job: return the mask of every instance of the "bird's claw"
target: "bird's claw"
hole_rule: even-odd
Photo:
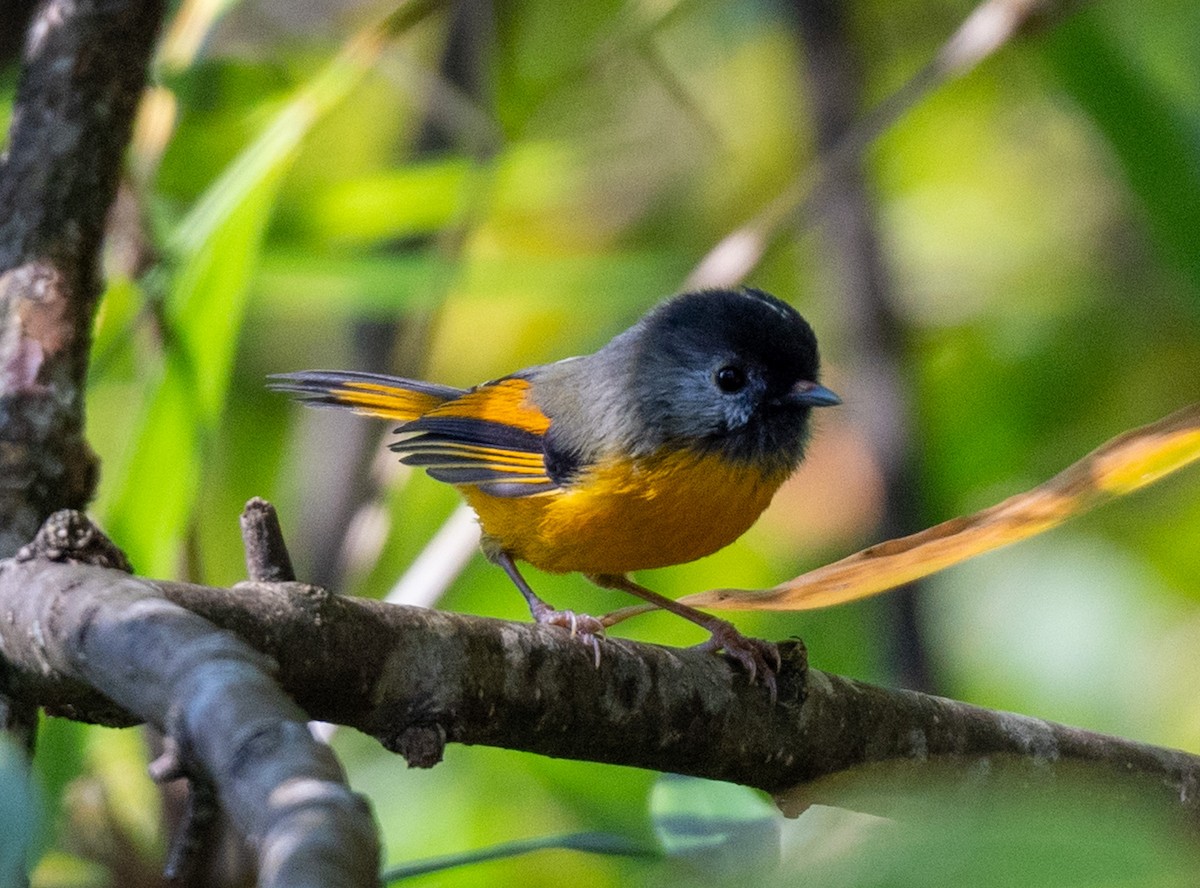
[[[773,642],[743,635],[731,624],[722,621],[709,628],[712,634],[708,640],[697,646],[701,650],[712,652],[723,651],[725,655],[740,663],[746,672],[749,683],[753,684],[759,679],[768,691],[773,704],[777,697],[777,687],[776,676],[782,667],[782,659],[778,648]]]
[[[601,657],[599,640],[605,636],[605,627],[601,620],[586,614],[578,614],[568,609],[558,610],[548,606],[543,609],[539,608],[532,614],[537,624],[557,626],[568,630],[571,638],[591,646],[593,652],[595,667],[599,668]]]

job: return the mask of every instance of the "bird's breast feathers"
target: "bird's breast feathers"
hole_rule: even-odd
[[[608,459],[585,469],[568,483],[549,492],[522,498],[498,498],[473,485],[461,488],[478,515],[488,542],[539,568],[553,572],[620,573],[684,563],[708,555],[731,543],[749,528],[765,508],[786,475],[765,475],[752,465],[731,463],[719,455],[683,450],[634,459]]]

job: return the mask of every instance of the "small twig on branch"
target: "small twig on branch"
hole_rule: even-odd
[[[271,678],[275,663],[242,641],[164,598],[156,588],[110,568],[83,563],[63,540],[93,539],[100,534],[77,512],[56,513],[18,558],[0,563],[0,586],[6,590],[0,609],[6,616],[0,644],[10,668],[1,692],[24,702],[51,703],[52,710],[75,716],[91,716],[71,702],[29,697],[28,692],[41,681],[34,673],[63,681],[66,688],[89,687],[87,709],[98,700],[100,721],[109,721],[115,712],[152,725],[167,736],[169,755],[156,763],[155,772],[167,777],[182,773],[211,783],[235,827],[257,847],[261,886],[376,886],[380,851],[367,805],[347,787],[342,770],[331,751],[309,735],[304,714]],[[63,580],[72,575],[87,587],[43,585],[48,576]],[[93,571],[104,580],[93,586],[86,579]]]
[[[240,519],[248,576],[252,581],[269,582],[293,582],[296,578],[275,507],[268,502],[255,496],[247,503]]]
[[[163,874],[169,883],[186,887],[214,884],[213,871],[217,864],[216,855],[211,852],[219,841],[221,821],[219,803],[214,788],[206,780],[188,780],[180,821],[172,837]],[[167,737],[167,750],[150,764],[150,776],[159,784],[188,776],[179,769],[179,761]]]
[[[784,644],[777,705],[725,660],[701,651],[671,649],[609,638],[598,670],[588,651],[556,629],[344,598],[301,583],[247,583],[229,589],[139,580],[104,569],[31,560],[0,566],[0,613],[14,612],[15,621],[0,621],[0,637],[14,670],[8,694],[86,719],[113,720],[112,706],[80,680],[115,696],[114,686],[130,679],[141,688],[122,697],[126,723],[156,709],[149,703],[170,697],[176,648],[167,649],[157,613],[168,608],[160,596],[230,631],[279,662],[279,681],[312,718],[352,726],[378,738],[389,748],[419,746],[420,764],[431,764],[443,741],[491,745],[560,757],[636,766],[737,782],[792,797],[807,784],[872,763],[901,762],[919,769],[940,764],[977,784],[981,760],[1025,762],[1028,780],[1053,781],[1063,768],[1130,777],[1196,828],[1200,821],[1200,757],[913,692],[875,687],[806,668],[802,646]],[[224,752],[212,749],[214,725],[193,723],[194,743],[224,762]],[[215,698],[206,683],[220,678],[205,671],[193,686],[200,698]],[[240,689],[221,690],[223,711],[246,699]],[[73,639],[85,642],[77,658],[65,659],[59,648]],[[36,619],[50,636],[37,646],[28,628]],[[871,811],[875,804],[860,792],[852,806]],[[302,743],[300,716],[294,713],[296,729],[285,741]],[[108,608],[114,600],[128,602],[118,617]],[[130,677],[129,663],[144,664]],[[827,791],[820,799],[838,803]]]

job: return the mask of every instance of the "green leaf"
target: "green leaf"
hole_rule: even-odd
[[[256,295],[274,311],[304,312],[320,317],[373,316],[392,318],[403,307],[433,308],[432,284],[451,269],[447,259],[434,252],[334,255],[319,255],[294,249],[274,249],[264,255],[255,282]],[[547,301],[571,293],[602,294],[614,311],[631,311],[643,305],[647,293],[666,293],[681,264],[668,252],[612,252],[602,255],[577,254],[542,256],[523,253],[471,257],[466,264],[452,266],[457,273],[456,292],[462,300],[487,300],[493,304],[508,297]]]
[[[650,810],[656,836],[666,854],[713,873],[754,872],[773,869],[780,852],[780,814],[754,790],[734,784],[669,774],[664,774],[656,783],[650,794]]]
[[[39,861],[31,882],[37,888],[112,888],[111,874],[102,864],[85,858],[60,851],[52,850]]]
[[[1153,235],[1167,258],[1185,274],[1196,297],[1200,300],[1200,252],[1196,248],[1196,232],[1200,230],[1200,142],[1194,122],[1151,82],[1144,69],[1118,47],[1093,14],[1081,13],[1059,27],[1048,42],[1048,58],[1063,85],[1102,131],[1114,151],[1130,185],[1140,199]]]
[[[57,823],[63,814],[69,784],[78,777],[83,769],[89,733],[96,728],[64,718],[43,716],[39,721],[35,756],[33,762],[45,809],[47,823]]]
[[[1194,842],[1186,838],[1188,827],[1165,792],[1157,797],[1131,782],[1104,780],[1086,773],[1004,782],[963,779],[944,781],[934,768],[923,768],[913,784],[883,785],[895,792],[887,797],[897,803],[895,819],[863,818],[857,830],[843,832],[841,846],[830,851],[827,835],[816,836],[784,863],[775,885],[854,886],[858,888],[905,888],[923,886],[987,886],[991,888],[1026,888],[1031,885],[1058,888],[1162,888],[1194,884],[1198,861]],[[881,797],[879,772],[865,772],[864,788],[876,801]]]
[[[311,194],[305,204],[301,223],[316,239],[335,242],[376,243],[398,238],[431,234],[451,224],[459,211],[464,186],[472,169],[472,163],[464,158],[446,158],[336,182]]]

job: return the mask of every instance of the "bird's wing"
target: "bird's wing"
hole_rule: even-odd
[[[268,388],[289,393],[307,405],[350,409],[360,414],[409,423],[441,404],[466,395],[466,390],[421,381],[354,371],[303,371],[270,376]]]
[[[526,378],[507,377],[478,387],[443,403],[396,430],[403,438],[391,446],[405,464],[422,467],[434,478],[451,484],[476,486],[489,495],[501,497],[522,497],[558,490],[558,484],[549,477],[546,466],[544,436],[551,422],[527,397],[530,384]]]

